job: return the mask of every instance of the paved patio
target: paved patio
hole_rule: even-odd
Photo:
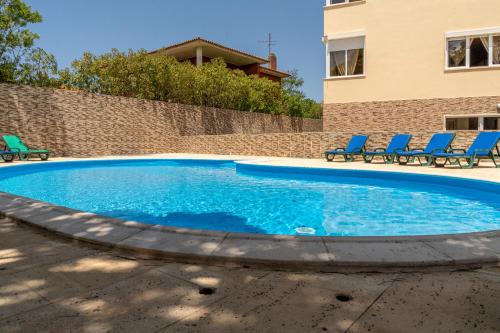
[[[499,301],[500,297],[500,267],[486,267],[472,271],[377,274],[307,274],[180,264],[138,259],[119,252],[112,252],[75,242],[71,243],[34,229],[5,220],[0,220],[0,332],[9,332],[261,332],[497,332],[500,325]],[[215,292],[209,296],[200,294],[201,288],[214,288]],[[337,300],[338,295],[353,297],[348,303]]]

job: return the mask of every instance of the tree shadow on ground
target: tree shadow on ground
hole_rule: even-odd
[[[490,329],[498,322],[497,309],[484,299],[500,297],[500,289],[491,283],[487,289],[483,280],[468,282],[465,272],[459,273],[449,284],[450,273],[427,277],[421,274],[402,276],[398,274],[306,274],[171,263],[158,260],[143,260],[118,252],[110,251],[64,240],[5,220],[0,220],[0,331],[8,332],[252,332],[366,332],[368,327],[373,331],[398,331],[398,318],[405,317],[404,323],[414,323],[405,327],[406,332],[418,332],[447,323],[455,328],[465,327],[468,316],[480,316],[481,322],[471,321],[470,332]],[[429,304],[439,302],[449,306],[449,297],[453,297],[453,304],[469,304],[461,311],[430,311]],[[344,302],[336,297],[344,293],[352,297],[352,301]],[[213,293],[200,293],[201,288],[212,289]],[[395,283],[403,283],[399,290],[395,287]],[[426,320],[419,321],[421,312]],[[375,326],[370,326],[370,320],[376,322]],[[436,299],[438,293],[444,294]]]

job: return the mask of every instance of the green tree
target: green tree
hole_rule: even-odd
[[[56,83],[51,76],[57,73],[57,65],[54,57],[41,49],[34,47],[35,41],[39,38],[38,34],[34,33],[27,29],[27,25],[42,22],[42,16],[21,0],[0,0],[0,82],[29,84],[40,85],[48,85]]]
[[[301,89],[303,87],[304,81],[298,74],[298,70],[294,69],[289,72],[289,77],[283,79],[282,81],[282,85],[283,89],[287,94],[292,95],[304,95]]]
[[[292,70],[289,77],[283,79],[282,83],[284,100],[286,113],[292,116],[299,116],[309,118],[315,118],[317,119],[322,117],[323,109],[322,105],[306,97],[301,88],[303,87],[304,81],[299,75],[297,70]]]

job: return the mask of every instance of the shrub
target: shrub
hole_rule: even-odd
[[[214,59],[200,67],[195,66],[188,62],[180,62],[169,56],[158,54],[151,55],[142,50],[137,52],[131,51],[124,53],[114,49],[110,52],[97,57],[89,53],[85,53],[82,58],[74,61],[71,68],[60,71],[59,80],[63,88],[82,90],[97,93],[187,104],[239,110],[243,111],[311,117],[316,118],[321,116],[318,104],[311,100],[306,99],[302,93],[291,92],[286,89],[287,84],[280,84],[254,75],[250,76],[239,70],[229,70],[222,59]],[[293,89],[297,89],[297,81]]]

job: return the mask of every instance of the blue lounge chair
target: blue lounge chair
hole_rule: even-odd
[[[8,162],[12,162],[17,154],[18,153],[13,151],[7,150],[0,150],[0,156],[3,161]]]
[[[375,157],[382,157],[384,163],[389,164],[394,163],[397,153],[402,152],[408,150],[408,146],[413,136],[409,134],[397,134],[393,136],[393,137],[387,148],[377,148],[372,151],[368,151],[363,153],[363,158],[366,163],[371,163]]]
[[[469,169],[475,166],[478,166],[481,159],[488,159],[492,160],[495,167],[499,168],[500,166],[497,162],[495,156],[494,151],[496,151],[496,157],[500,156],[500,151],[498,145],[500,141],[500,132],[481,132],[468,150],[462,149],[452,149],[451,152],[439,152],[432,154],[433,163],[438,167],[443,167],[447,164],[460,166],[460,168],[467,168]],[[435,163],[437,159],[445,159],[445,163],[441,164]],[[465,160],[467,164],[462,164],[460,160]]]
[[[439,133],[433,135],[428,144],[426,148],[417,148],[407,151],[397,152],[396,156],[397,160],[400,165],[405,165],[409,163],[413,163],[417,159],[420,165],[425,166],[429,166],[432,161],[431,157],[433,153],[446,153],[450,147],[456,135],[455,133]],[[423,158],[426,162],[421,162]]]
[[[335,157],[339,155],[343,156],[346,162],[350,162],[354,161],[356,155],[361,155],[366,149],[366,143],[368,139],[368,135],[358,135],[352,137],[346,148],[337,148],[333,150],[329,150],[325,151],[325,157],[328,162],[332,162],[335,158]]]

